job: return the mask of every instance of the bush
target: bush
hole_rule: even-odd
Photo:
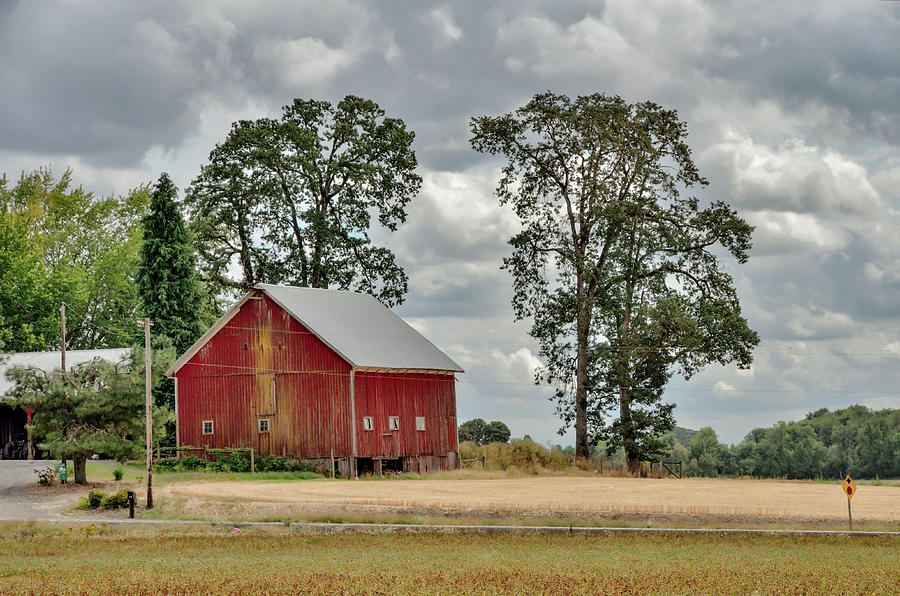
[[[102,498],[100,505],[105,509],[117,509],[126,508],[129,506],[128,491],[127,489],[122,489],[116,493]]]
[[[116,466],[112,471],[115,480],[117,481],[121,481],[124,475],[124,469],[120,466]]]
[[[495,443],[479,446],[472,442],[464,442],[460,444],[459,451],[460,459],[476,459],[485,458],[485,465],[487,469],[500,470],[517,469],[531,473],[536,474],[545,469],[550,470],[562,470],[572,467],[572,456],[566,454],[556,447],[549,449],[527,438],[525,439],[515,439],[510,443]]]
[[[193,455],[181,458],[163,458],[156,461],[153,466],[158,471],[171,471],[175,472],[186,471],[225,472],[249,472],[251,468],[250,455],[246,451],[236,453],[211,453],[216,459],[208,460]],[[306,471],[320,473],[324,473],[327,467],[321,464],[317,465],[306,461],[287,456],[261,455],[255,457],[254,465],[257,472],[285,472]]]
[[[89,493],[87,498],[89,503],[89,508],[95,509],[101,506],[103,499],[107,497],[104,492],[98,489],[92,489]]]
[[[192,471],[200,469],[206,470],[207,460],[206,460],[193,455],[181,458],[165,458],[157,460],[154,464],[154,468],[159,471]]]
[[[38,478],[39,485],[44,486],[50,486],[56,482],[56,469],[53,467],[47,467],[42,469],[34,469],[34,472],[37,474]]]

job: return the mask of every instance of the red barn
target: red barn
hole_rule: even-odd
[[[304,459],[337,459],[342,476],[384,467],[406,471],[457,468],[457,444],[455,376],[462,368],[372,296],[350,292],[259,284],[221,318],[165,373],[175,379],[177,444],[198,447],[251,447],[259,454],[288,455]]]

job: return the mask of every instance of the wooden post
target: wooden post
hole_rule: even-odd
[[[25,411],[27,419],[26,418],[27,442],[27,456],[28,460],[34,460],[34,447],[31,427],[33,424],[33,414],[34,410],[30,408],[25,408],[21,408]]]
[[[255,461],[254,448],[250,448],[250,461],[251,473],[255,473]]]
[[[335,477],[335,464],[334,451],[332,447],[330,455],[331,463],[331,470],[332,474],[331,478],[334,479]]]
[[[852,531],[852,517],[851,504],[851,500],[848,496],[847,503],[848,501],[848,512],[849,526],[849,530]]]
[[[144,318],[143,322],[145,339],[145,394],[146,416],[146,455],[147,477],[147,501],[146,505],[147,509],[153,509],[152,484],[152,464],[153,460],[152,439],[152,386],[151,371],[152,365],[151,360],[150,331],[151,323],[149,318]]]
[[[484,456],[482,456],[482,464],[483,470],[486,470],[486,457]]]

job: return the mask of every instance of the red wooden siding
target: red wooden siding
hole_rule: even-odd
[[[218,447],[253,447],[261,454],[284,454],[311,458],[329,456],[333,448],[335,456],[348,456],[351,452],[349,381],[350,366],[322,342],[270,299],[260,294],[260,298],[248,300],[220,331],[174,375],[178,378],[178,410],[179,440],[182,445]],[[201,433],[202,420],[214,420],[214,433],[206,436]],[[270,419],[270,433],[258,433],[258,421],[262,418]]]
[[[388,373],[357,371],[355,377],[358,457],[398,457],[424,455],[444,456],[450,451],[456,451],[456,412],[454,376],[440,374]],[[399,416],[400,431],[390,431],[388,421],[390,416]],[[363,430],[362,418],[367,416],[374,418],[372,431]],[[418,416],[425,417],[425,431],[417,431],[415,423]]]

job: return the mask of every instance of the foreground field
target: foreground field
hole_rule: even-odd
[[[472,516],[495,517],[552,513],[602,521],[617,517],[625,521],[651,516],[661,521],[702,522],[706,520],[719,525],[757,525],[761,522],[789,527],[846,527],[847,503],[839,485],[807,482],[714,479],[648,479],[577,476],[539,476],[506,478],[367,481],[261,482],[201,481],[173,484],[166,489],[166,494],[180,500],[182,511],[190,515],[216,511],[216,503],[226,503],[230,506],[222,510],[241,517],[289,517],[311,511],[391,511],[438,513],[465,512]],[[863,486],[853,499],[853,518],[858,527],[879,526],[883,529],[896,529],[900,524],[900,486]]]
[[[493,536],[445,534],[302,535],[289,528],[245,528],[236,533],[231,526],[189,534],[177,529],[111,529],[100,526],[61,528],[19,524],[0,525],[0,593],[11,594],[83,593],[172,594],[220,593],[243,594],[291,592],[314,593],[488,593],[492,594],[653,593],[900,593],[900,543],[894,538],[686,536]]]

